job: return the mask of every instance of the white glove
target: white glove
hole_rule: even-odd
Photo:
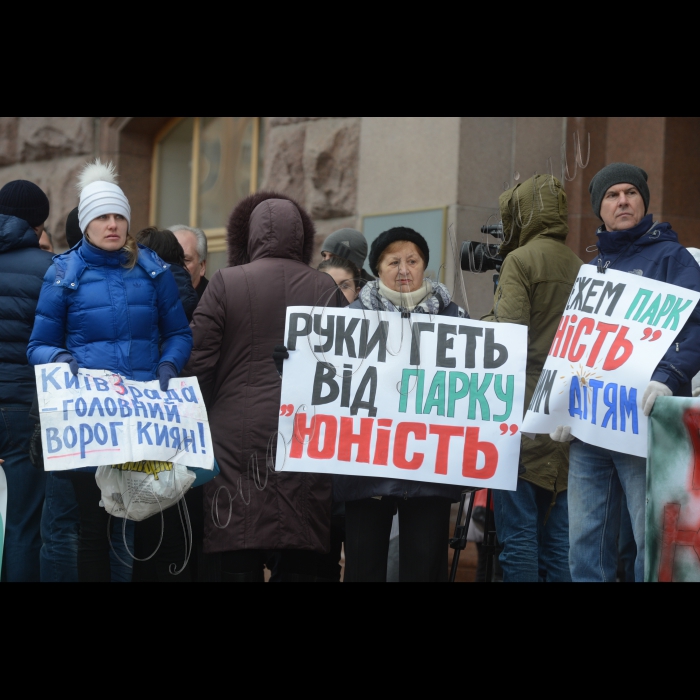
[[[561,443],[567,443],[571,442],[575,439],[572,435],[572,429],[569,427],[559,427],[555,432],[550,435],[550,437],[554,442]]]
[[[700,388],[693,390],[693,398],[699,398],[700,396]]]
[[[642,403],[644,407],[644,415],[648,418],[651,414],[658,398],[663,397],[672,397],[673,393],[667,386],[659,382],[652,381],[649,385],[642,400]]]

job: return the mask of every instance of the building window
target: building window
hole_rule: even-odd
[[[230,213],[241,200],[258,189],[262,173],[262,144],[263,138],[262,117],[177,117],[167,124],[155,140],[151,213],[151,223],[160,227],[184,224],[206,230],[212,253],[226,250],[225,229]]]

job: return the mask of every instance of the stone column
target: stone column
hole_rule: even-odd
[[[347,227],[355,228],[358,224],[357,199],[361,117],[268,117],[266,123],[265,163],[262,189],[276,191],[292,197],[308,210],[317,225],[317,254],[313,263],[319,263],[323,240],[333,231]]]
[[[47,227],[54,237],[54,244],[57,251],[65,250],[65,225],[68,214],[78,203],[78,194],[76,187],[78,173],[86,162],[95,154],[95,117],[0,117],[0,187],[13,180],[22,179],[34,182],[45,191],[51,203],[51,212]]]

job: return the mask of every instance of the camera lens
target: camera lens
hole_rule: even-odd
[[[493,271],[500,271],[503,261],[499,254],[501,248],[497,245],[487,245],[471,241],[463,244],[461,256],[461,267],[463,271],[478,273]]]

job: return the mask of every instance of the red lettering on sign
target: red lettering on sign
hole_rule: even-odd
[[[679,523],[681,512],[681,504],[670,504],[665,507],[664,516],[664,526],[662,540],[662,552],[659,576],[659,583],[673,583],[673,577],[676,546],[686,546],[693,547],[698,557],[700,567],[700,530],[679,530]]]
[[[311,459],[324,460],[331,460],[335,455],[338,430],[338,423],[336,418],[332,416],[316,416],[315,421],[315,426],[312,439],[308,446],[307,453]],[[323,435],[323,450],[320,446],[320,441]],[[325,427],[325,431],[322,431],[321,427]]]
[[[583,344],[579,345],[582,334],[591,335],[595,328],[595,321],[590,318],[584,318],[579,325],[573,340],[569,357],[569,361],[576,363],[582,361],[588,346]]]
[[[608,354],[603,367],[604,371],[613,371],[618,369],[622,366],[629,360],[633,353],[634,349],[633,343],[625,338],[630,329],[622,326]]]
[[[437,435],[439,438],[437,453],[435,474],[447,476],[448,472],[450,444],[452,438],[464,438],[465,432],[464,428],[446,426],[430,426],[430,435]]]
[[[465,478],[471,478],[483,480],[488,480],[494,477],[498,468],[499,456],[498,450],[493,443],[483,442],[479,442],[480,430],[477,428],[469,428],[466,432],[463,463],[463,474]],[[477,470],[479,452],[485,455],[485,467],[481,470]]]
[[[312,418],[309,425],[307,425],[307,413],[297,413],[290,452],[290,457],[296,459],[303,459],[303,450],[306,445],[309,458],[321,460],[330,460],[335,456],[338,427],[337,419],[332,416],[317,416]],[[322,450],[320,446],[322,436],[324,443]],[[325,426],[325,431],[321,430]]]
[[[620,326],[599,322],[597,328],[599,335],[593,347],[591,354],[587,363],[587,367],[594,368],[597,360],[602,349],[609,334],[617,332]]]
[[[370,463],[371,446],[375,419],[369,418],[361,419],[361,425],[359,435],[354,434],[354,418],[342,417],[340,427],[340,437],[338,449],[338,460],[344,462],[352,462],[352,449],[354,445],[358,445],[358,453],[356,463],[366,464]]]
[[[312,417],[311,422],[307,427],[307,413],[298,413],[295,418],[293,435],[291,443],[290,458],[299,459],[303,458],[304,447],[313,436],[315,421]]]
[[[568,330],[565,343],[560,355],[561,358],[565,358],[569,348],[575,329],[575,325],[578,321],[578,317],[574,315],[571,319],[571,324]]]
[[[566,316],[561,321],[550,351],[550,356],[555,356],[558,354],[561,347],[564,341],[566,330],[570,317]]]
[[[666,505],[664,512],[661,559],[659,573],[659,581],[663,583],[673,583],[676,548],[680,546],[693,547],[698,559],[698,567],[700,567],[700,521],[686,529],[680,529],[682,506],[676,503],[671,503]],[[688,432],[693,448],[693,460],[688,490],[695,500],[700,499],[700,409],[689,409],[684,413],[683,422]]]
[[[373,465],[378,466],[388,466],[391,436],[391,428],[393,424],[393,420],[381,419],[378,422],[378,426],[376,447]]]
[[[416,453],[411,461],[406,458],[408,438],[412,433],[420,441],[425,441],[427,438],[427,426],[422,423],[402,423],[397,426],[395,439],[394,454],[394,464],[397,468],[414,471],[420,469],[425,459],[425,455],[421,453]]]

